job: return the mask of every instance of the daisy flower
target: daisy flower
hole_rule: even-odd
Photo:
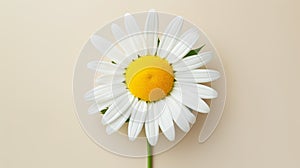
[[[101,60],[93,61],[88,64],[88,68],[95,70],[98,74],[95,78],[95,85],[93,89],[86,93],[85,99],[94,102],[89,109],[89,113],[92,114],[103,112],[102,122],[106,127],[106,132],[109,134],[116,132],[123,126],[125,122],[128,122],[128,134],[129,140],[135,140],[144,127],[148,142],[153,146],[157,143],[159,135],[159,129],[169,141],[175,140],[175,123],[183,132],[188,132],[195,121],[197,117],[191,111],[207,113],[211,110],[203,99],[211,99],[217,97],[217,92],[212,88],[200,83],[212,82],[220,77],[219,72],[214,70],[202,68],[205,64],[211,60],[213,54],[211,51],[199,53],[190,54],[199,37],[198,30],[196,27],[189,29],[183,33],[181,33],[183,22],[183,18],[179,16],[175,17],[168,25],[162,34],[159,31],[159,21],[158,14],[153,10],[149,10],[143,31],[140,27],[133,16],[129,14],[125,14],[124,19],[124,28],[114,23],[111,24],[111,31],[115,39],[115,43],[97,35],[93,35],[90,40],[93,45],[103,56]]]

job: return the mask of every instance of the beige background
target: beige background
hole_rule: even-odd
[[[223,117],[213,136],[204,144],[197,144],[197,133],[191,133],[173,149],[154,157],[154,166],[164,168],[168,167],[179,168],[183,167],[228,168],[243,168],[264,167],[280,168],[285,167],[294,168],[300,167],[300,112],[299,108],[300,82],[300,50],[298,46],[300,42],[300,0],[209,0],[205,1],[195,0],[176,1],[172,0],[131,1],[77,0],[64,1],[60,0],[47,0],[7,1],[1,0],[0,7],[1,103],[0,120],[0,168],[37,168],[70,167],[74,168],[125,167],[137,168],[146,167],[146,158],[137,159],[121,157],[110,153],[95,145],[85,134],[81,129],[75,114],[72,95],[72,81],[73,69],[81,48],[88,38],[90,34],[105,24],[128,11],[133,12],[143,11],[152,8],[162,11],[178,14],[183,16],[200,27],[205,31],[217,48],[222,59],[227,77],[227,101]]]

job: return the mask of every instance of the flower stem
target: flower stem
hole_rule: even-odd
[[[147,156],[148,154],[147,159],[147,163],[148,167],[147,165],[148,168],[152,168],[152,162],[153,164],[152,156],[153,158],[152,153],[152,147],[147,140]]]

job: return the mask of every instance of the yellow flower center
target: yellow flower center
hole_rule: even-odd
[[[174,77],[173,70],[170,64],[166,60],[161,58],[157,56],[144,56],[137,59],[130,63],[125,72],[126,84],[131,93],[135,96],[145,101],[156,101],[161,99],[165,97],[169,94],[173,87],[174,81]]]

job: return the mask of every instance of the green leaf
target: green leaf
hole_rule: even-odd
[[[112,61],[111,62],[112,64],[116,64],[116,62]]]
[[[100,112],[101,114],[105,114],[109,107],[105,107],[107,108],[101,110]]]
[[[189,51],[183,58],[194,55],[197,55],[200,51],[200,50],[204,48],[205,44],[200,47],[196,49]]]
[[[158,48],[160,43],[160,39],[158,37],[157,48]],[[156,51],[154,55],[157,55],[157,51]]]

